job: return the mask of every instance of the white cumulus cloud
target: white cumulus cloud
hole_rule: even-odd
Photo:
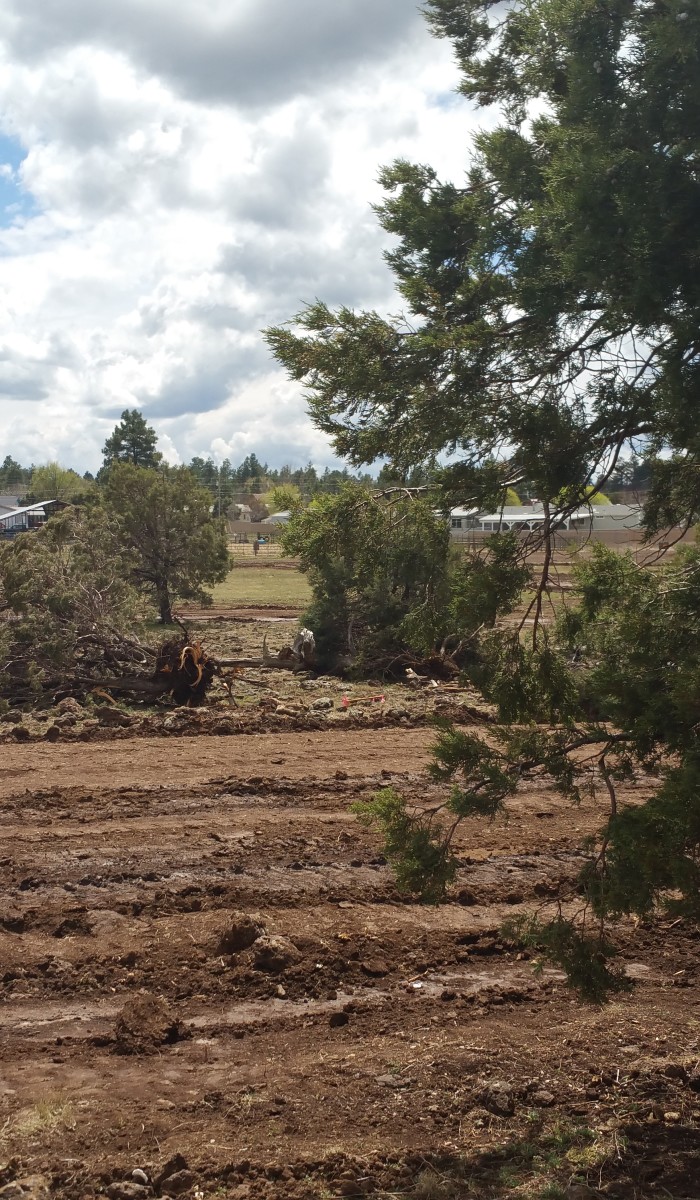
[[[6,0],[0,15],[0,226],[0,389],[4,419],[1,451],[29,463],[55,458],[82,470],[99,467],[102,444],[125,407],[139,407],[157,430],[167,459],[186,462],[195,453],[238,461],[253,450],[273,465],[333,462],[330,446],[308,420],[300,391],[277,369],[260,335],[264,326],[287,319],[314,297],[358,307],[392,308],[392,281],[381,256],[387,242],[369,206],[379,198],[378,170],[397,156],[430,162],[444,176],[462,179],[474,117],[466,102],[452,98],[456,75],[449,45],[432,39],[416,6],[396,0],[212,0],[206,5],[155,0]]]

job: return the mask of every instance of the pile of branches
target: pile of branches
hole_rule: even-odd
[[[100,694],[114,692],[132,701],[152,702],[167,696],[178,705],[198,706],[203,703],[215,677],[220,676],[230,691],[230,683],[217,660],[210,656],[199,641],[193,640],[184,626],[182,635],[171,638],[156,647],[113,630],[110,637],[94,632],[76,638],[78,653],[71,664],[58,664],[37,653],[37,646],[26,647],[14,642],[2,665],[1,697],[14,705],[46,701],[52,703],[69,696],[82,700],[93,692]]]
[[[83,699],[93,691],[115,693],[131,701],[153,702],[168,697],[177,705],[201,705],[217,676],[230,692],[236,668],[263,665],[302,670],[312,665],[315,651],[313,635],[307,630],[301,630],[293,646],[271,656],[264,643],[261,658],[216,660],[179,620],[181,633],[155,645],[137,635],[144,618],[143,600],[131,584],[131,573],[108,515],[100,511],[68,510],[48,522],[40,531],[18,537],[9,545],[0,546],[0,699],[15,705],[49,705],[68,696]]]
[[[51,704],[69,695],[82,700],[94,690],[116,692],[132,699],[151,701],[168,695],[178,704],[201,704],[220,667],[181,624],[181,633],[156,646],[136,634],[143,617],[143,602],[131,584],[129,567],[109,517],[102,511],[67,510],[47,523],[40,531],[16,538],[11,544],[0,546],[0,698],[14,705]]]

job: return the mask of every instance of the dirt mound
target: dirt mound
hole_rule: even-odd
[[[293,943],[287,938],[280,936],[265,936],[258,939],[255,944],[254,963],[258,969],[272,974],[278,974],[301,962],[302,956]]]
[[[239,912],[232,914],[232,919],[221,932],[217,941],[216,949],[218,954],[234,954],[249,948],[265,933],[265,927],[259,914],[246,914]]]
[[[187,1036],[186,1030],[167,1003],[161,998],[148,993],[141,993],[127,1001],[117,1019],[115,1026],[115,1052],[122,1054],[134,1054],[143,1055],[154,1053],[163,1045],[178,1042]]]

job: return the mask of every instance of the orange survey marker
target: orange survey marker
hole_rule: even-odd
[[[350,698],[344,695],[341,702],[343,707],[347,707],[354,704],[367,702],[372,703],[381,703],[385,701],[384,695],[369,695]]]

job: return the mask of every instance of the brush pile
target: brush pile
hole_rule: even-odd
[[[51,705],[68,696],[81,700],[96,689],[136,700],[151,701],[170,696],[177,705],[201,705],[220,667],[181,624],[181,633],[157,645],[143,634],[144,602],[131,583],[129,565],[106,514],[98,509],[93,512],[66,510],[35,534],[26,535],[0,547],[0,699],[13,706]]]

